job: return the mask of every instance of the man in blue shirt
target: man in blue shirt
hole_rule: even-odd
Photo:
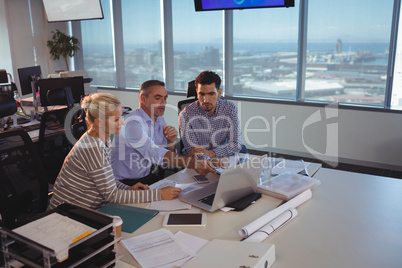
[[[168,97],[164,82],[156,80],[150,80],[143,83],[140,88],[140,107],[124,118],[125,123],[119,134],[114,136],[111,160],[115,178],[130,186],[138,182],[146,184],[152,184],[160,179],[157,175],[153,174],[151,170],[152,164],[161,165],[167,165],[173,167],[184,167],[195,168],[198,173],[203,174],[210,172],[214,172],[215,167],[210,161],[200,161],[192,157],[177,155],[174,151],[178,133],[175,128],[171,126],[167,126],[163,117],[165,110],[166,102]]]
[[[185,155],[194,156],[207,159],[214,158],[220,158],[233,155],[237,153],[241,150],[241,133],[237,108],[233,103],[227,100],[220,99],[222,92],[220,76],[215,73],[210,71],[204,71],[197,76],[195,83],[198,99],[199,100],[184,108],[179,115],[179,124],[184,147],[183,152]]]

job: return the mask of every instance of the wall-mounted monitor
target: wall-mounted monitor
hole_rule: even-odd
[[[294,0],[194,0],[195,4],[195,10],[198,11],[224,10],[237,9],[265,8],[288,7],[294,7]]]
[[[79,20],[102,19],[104,18],[100,0],[42,0],[46,14],[48,22],[72,21]]]
[[[35,81],[41,78],[42,75],[40,66],[30,66],[32,67],[28,67],[20,68],[17,70],[18,72],[21,90],[21,95],[33,94],[32,88],[32,84],[30,83],[34,80]]]
[[[75,103],[80,103],[81,98],[85,95],[84,89],[83,76],[78,76],[76,77],[56,78],[40,79],[37,84],[39,89],[41,106],[44,107],[52,105],[61,105],[61,103],[56,103],[52,104],[48,102],[47,95],[48,91],[55,88],[62,88],[67,87],[71,88],[71,92]],[[67,104],[67,100],[66,102],[65,104]]]

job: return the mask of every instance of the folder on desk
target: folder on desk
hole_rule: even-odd
[[[100,212],[114,216],[119,216],[123,220],[122,231],[125,232],[132,233],[143,225],[160,212],[156,210],[154,210],[141,208],[125,205],[113,203],[109,203],[104,206],[98,209]]]

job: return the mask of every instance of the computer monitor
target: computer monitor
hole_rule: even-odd
[[[289,7],[294,7],[294,0],[218,0],[220,1],[214,0],[194,0],[195,6],[195,11],[203,11],[222,10],[241,9],[264,8]]]
[[[32,88],[32,84],[30,83],[34,80],[37,80],[41,78],[42,75],[40,66],[31,66],[33,67],[29,67],[19,68],[18,71],[19,78],[21,90],[21,95],[33,94]]]
[[[84,87],[83,79],[82,75],[77,77],[54,78],[42,79],[38,80],[38,86],[40,94],[40,98],[41,106],[44,107],[52,105],[56,105],[48,102],[47,95],[48,91],[55,88],[63,88],[67,87],[71,88],[71,92],[75,103],[80,103],[81,99],[85,94]]]

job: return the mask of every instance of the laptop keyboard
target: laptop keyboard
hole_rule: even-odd
[[[205,204],[212,206],[213,201],[215,196],[215,193],[212,194],[203,198],[199,199],[199,201]]]

